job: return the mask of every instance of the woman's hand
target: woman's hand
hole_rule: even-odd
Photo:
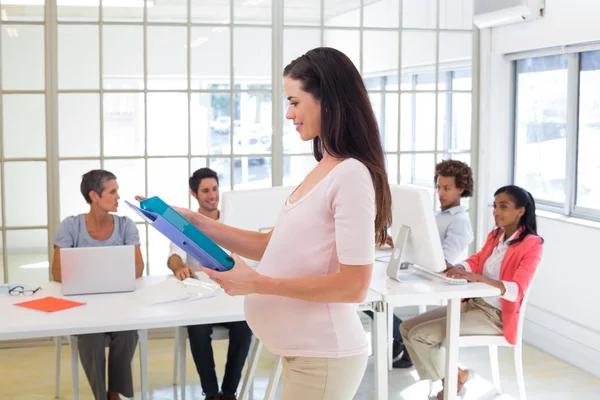
[[[231,256],[234,260],[235,264],[231,270],[223,272],[218,272],[201,266],[201,270],[207,274],[209,278],[221,286],[227,294],[232,296],[241,295],[245,295],[254,293],[258,293],[262,280],[265,278],[250,267],[236,254],[231,253]]]
[[[478,274],[471,272],[464,270],[466,269],[460,268],[452,268],[448,270],[447,269],[446,275],[451,278],[461,279],[465,279],[469,282],[478,282],[482,281],[482,276]]]

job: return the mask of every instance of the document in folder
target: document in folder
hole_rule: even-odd
[[[127,201],[124,202],[129,206],[149,224],[195,259],[202,265],[208,268],[218,271],[225,271],[233,268],[234,262],[232,258],[197,228],[183,217],[165,204],[159,198],[152,198],[144,201],[152,200],[160,202],[156,212],[138,207]]]

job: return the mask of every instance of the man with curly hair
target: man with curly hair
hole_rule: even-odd
[[[473,232],[470,220],[465,208],[461,204],[461,199],[471,197],[473,193],[474,183],[471,169],[466,163],[456,160],[444,160],[436,165],[434,179],[441,207],[441,211],[435,216],[445,259],[450,264],[457,263],[473,239]]]

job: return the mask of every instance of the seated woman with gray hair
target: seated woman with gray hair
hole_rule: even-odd
[[[142,277],[144,264],[140,247],[139,233],[135,224],[130,218],[111,214],[117,211],[119,198],[116,176],[108,171],[99,169],[90,171],[83,175],[81,185],[81,193],[90,207],[89,213],[67,217],[60,225],[56,233],[52,270],[53,281],[61,282],[60,248],[130,245],[135,245],[135,262],[136,278]],[[131,364],[138,338],[136,330],[119,332],[78,335],[78,348],[82,365],[96,400],[120,400],[119,393],[130,398],[134,397]],[[105,345],[107,336],[110,341],[108,367],[108,391],[106,386]]]

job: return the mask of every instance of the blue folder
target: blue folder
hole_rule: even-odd
[[[129,206],[149,224],[195,259],[202,265],[207,268],[217,271],[224,271],[232,269],[234,265],[234,260],[215,243],[197,228],[158,197],[152,197],[140,202],[140,208],[127,201],[124,202]]]

